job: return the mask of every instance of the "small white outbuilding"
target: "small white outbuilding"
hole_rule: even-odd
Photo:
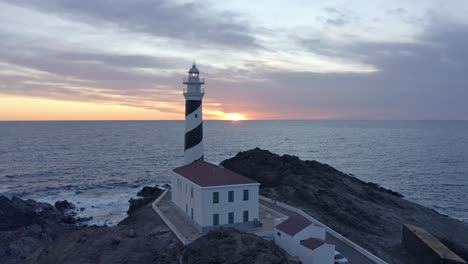
[[[259,183],[253,180],[216,165],[201,160],[176,168],[171,178],[172,186],[172,195],[171,200],[185,217],[190,220],[197,230],[203,233],[219,226],[234,227],[243,230],[247,230],[254,227],[254,221],[259,219]]]
[[[300,242],[299,253],[299,258],[302,264],[333,264],[334,262],[335,245],[329,244],[322,240],[314,238],[310,238]]]
[[[279,219],[280,222],[275,226],[275,243],[286,251],[290,256],[297,257],[305,264],[333,264],[335,246],[330,244],[325,243],[326,235],[326,231],[324,227],[317,225],[302,217],[289,217],[286,219]]]

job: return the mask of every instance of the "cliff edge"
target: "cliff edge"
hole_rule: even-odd
[[[330,227],[390,263],[414,263],[410,256],[401,248],[402,224],[409,224],[421,227],[429,231],[443,242],[452,250],[464,259],[468,259],[468,224],[448,217],[433,210],[403,199],[400,194],[383,188],[373,183],[367,183],[339,171],[328,165],[315,161],[304,161],[294,156],[287,155],[279,156],[268,151],[257,148],[252,150],[238,153],[235,157],[223,161],[221,165],[238,173],[253,179],[261,183],[260,191],[262,195],[300,208]]]

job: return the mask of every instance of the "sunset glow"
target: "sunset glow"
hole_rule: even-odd
[[[183,82],[193,61],[197,62],[201,77],[206,78],[203,114],[204,120],[279,120],[302,119],[378,120],[467,119],[468,111],[466,104],[468,75],[462,70],[468,67],[466,46],[459,45],[468,41],[468,2],[463,0],[395,1],[311,1],[295,0],[284,3],[263,0],[216,1],[166,0],[114,1],[110,11],[108,1],[93,1],[92,7],[84,1],[19,1],[0,1],[0,35],[4,41],[0,41],[0,120],[184,120]],[[293,19],[285,9],[295,14]]]
[[[225,116],[225,120],[236,121],[247,120],[246,116],[242,114],[236,113],[226,113]]]

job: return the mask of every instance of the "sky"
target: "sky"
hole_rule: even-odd
[[[415,120],[468,120],[468,0],[330,0],[324,1],[296,0],[282,1],[278,0],[196,1],[174,0],[0,0],[0,120],[176,120],[184,118],[183,78],[194,61],[205,79],[204,119],[252,119]]]

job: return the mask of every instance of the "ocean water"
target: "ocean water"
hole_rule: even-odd
[[[468,222],[468,122],[464,121],[244,121],[240,122],[220,121],[204,121],[205,158],[209,161],[218,163],[242,151],[258,147],[280,154],[290,154],[305,159],[315,159],[366,181],[374,182],[403,194],[407,199],[429,207],[455,218]],[[113,225],[125,217],[129,199],[143,186],[167,183],[171,169],[180,165],[183,159],[184,121],[85,121],[81,122],[0,122],[0,194],[17,195],[23,198],[31,198],[52,203],[65,198],[86,209],[80,215],[94,217],[93,223]]]

